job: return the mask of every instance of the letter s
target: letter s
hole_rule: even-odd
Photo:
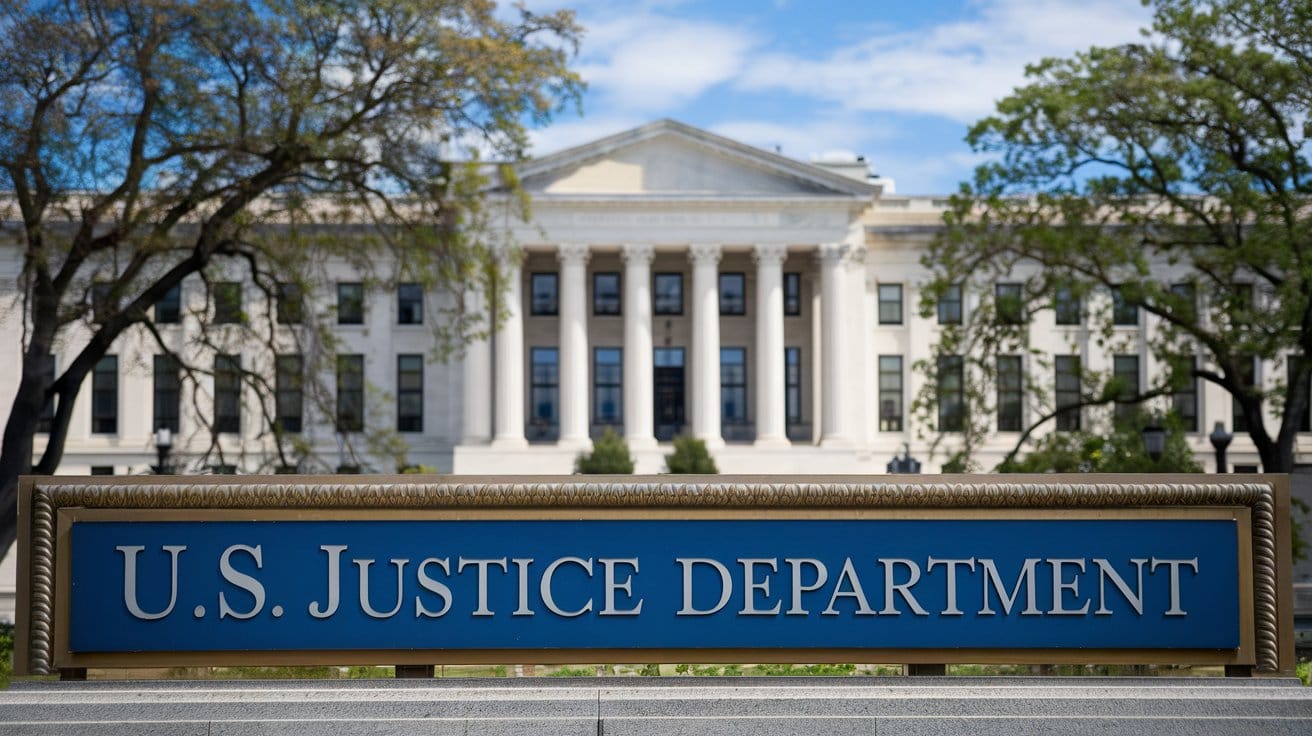
[[[261,582],[254,578],[233,568],[230,558],[234,552],[239,551],[249,554],[254,559],[257,570],[262,568],[261,546],[233,545],[225,550],[220,559],[220,572],[225,581],[250,593],[254,598],[254,605],[247,613],[238,613],[228,605],[224,592],[219,594],[219,618],[231,617],[239,619],[249,619],[257,615],[263,608],[265,601],[265,589]]]

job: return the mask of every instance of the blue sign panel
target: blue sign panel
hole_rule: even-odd
[[[74,652],[405,649],[776,648],[1164,648],[1234,649],[1239,646],[1238,529],[1234,520],[1031,520],[441,520],[74,522],[71,532],[70,650]]]

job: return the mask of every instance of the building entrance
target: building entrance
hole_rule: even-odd
[[[682,430],[685,423],[685,348],[655,348],[654,353],[654,433],[657,441],[670,441]]]

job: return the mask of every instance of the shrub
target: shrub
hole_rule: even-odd
[[[665,456],[667,472],[673,474],[718,474],[718,469],[705,444],[702,440],[684,436],[674,438],[674,453]]]
[[[632,474],[634,470],[634,461],[625,440],[608,427],[602,437],[595,442],[591,453],[580,454],[576,459],[574,472],[582,474]]]

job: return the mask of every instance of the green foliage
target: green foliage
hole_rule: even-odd
[[[12,678],[14,650],[14,626],[10,624],[0,624],[0,689],[8,689]]]
[[[638,672],[638,676],[661,676],[660,664],[645,664]]]
[[[634,470],[634,462],[626,441],[612,429],[608,427],[601,438],[595,441],[592,452],[580,454],[575,460],[575,473],[584,474],[632,474]]]
[[[1296,674],[1304,686],[1312,685],[1312,663],[1305,661],[1299,661],[1296,665]]]
[[[441,473],[436,467],[420,464],[416,465],[405,465],[400,468],[400,474],[414,474],[433,475]]]
[[[757,666],[758,673],[765,676],[853,676],[856,672],[856,664],[818,664],[806,665],[784,664],[762,664]]]
[[[563,666],[553,671],[548,672],[546,676],[551,677],[592,677],[596,675],[596,669],[592,667],[586,667],[572,668],[567,666]]]
[[[1147,454],[1141,432],[1147,421],[1141,416],[1137,421],[1122,424],[1107,435],[1085,432],[1053,432],[1036,441],[1034,449],[1021,456],[1005,459],[995,470],[1004,473],[1149,473],[1153,472],[1196,473],[1203,471],[1179,426],[1178,420],[1166,421],[1167,439],[1162,457],[1155,461]]]
[[[674,453],[665,456],[667,472],[673,474],[717,474],[719,471],[703,440],[685,436],[679,436],[674,439]]]

